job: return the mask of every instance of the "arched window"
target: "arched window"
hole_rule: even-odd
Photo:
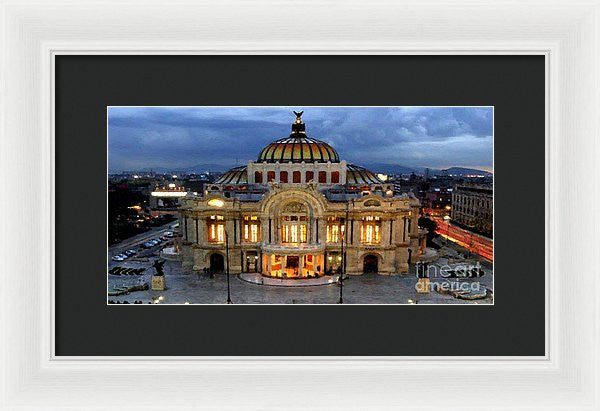
[[[339,172],[337,171],[333,171],[331,175],[331,182],[334,183],[339,183]]]
[[[262,172],[258,171],[255,171],[255,183],[260,184],[262,184]]]
[[[283,183],[288,183],[288,172],[286,171],[281,171],[280,174],[280,182]]]
[[[318,178],[318,182],[321,183],[326,183],[326,172],[324,171],[319,171]]]
[[[305,177],[305,179],[307,183],[313,180],[314,180],[314,172],[312,171],[307,171]]]
[[[300,171],[293,171],[293,183],[300,183],[301,179],[301,175]]]
[[[268,171],[267,174],[267,181],[270,182],[274,182],[275,180],[275,172],[273,171]]]

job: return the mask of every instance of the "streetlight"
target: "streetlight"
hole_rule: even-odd
[[[349,204],[350,203],[346,202],[346,210],[344,224],[344,231],[341,236],[342,240],[341,248],[342,260],[342,270],[339,281],[340,281],[340,295],[339,299],[338,304],[343,304],[343,288],[344,276],[346,272],[346,257],[344,251],[344,244],[347,231],[347,225],[349,209]]]
[[[232,304],[232,302],[230,294],[230,283],[229,262],[229,256],[228,235],[228,231],[229,230],[225,229],[226,250],[226,265],[227,285],[227,304]]]

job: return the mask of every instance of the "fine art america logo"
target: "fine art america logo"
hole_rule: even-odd
[[[483,290],[483,286],[477,281],[451,281],[448,279],[465,279],[479,277],[483,276],[483,270],[478,260],[475,264],[462,264],[452,267],[448,265],[437,266],[433,265],[431,266],[426,263],[416,262],[416,273],[418,278],[428,278],[429,282],[424,282],[418,281],[415,285],[416,292],[427,292],[423,288],[429,287],[429,291],[434,291],[451,292],[455,291],[472,292],[478,292]]]

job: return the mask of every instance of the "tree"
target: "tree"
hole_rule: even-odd
[[[429,247],[439,248],[432,240],[439,236],[434,232],[437,228],[436,222],[426,217],[420,217],[418,221],[418,226],[428,230],[426,244]]]

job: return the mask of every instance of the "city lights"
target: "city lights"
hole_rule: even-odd
[[[187,193],[184,191],[154,191],[150,194],[154,197],[185,197]]]

